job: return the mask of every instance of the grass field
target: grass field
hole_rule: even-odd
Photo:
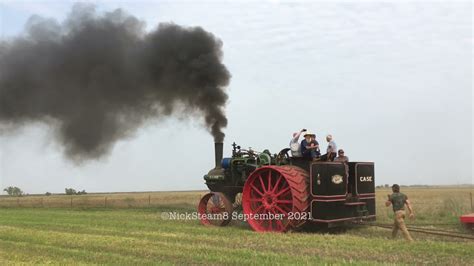
[[[406,243],[400,238],[396,240],[389,240],[390,230],[373,227],[356,227],[337,234],[298,232],[284,234],[254,233],[245,223],[235,222],[229,226],[221,228],[201,226],[197,220],[166,220],[161,218],[162,212],[193,212],[199,198],[204,192],[162,192],[158,193],[138,193],[78,196],[73,199],[73,208],[70,208],[70,196],[52,196],[39,204],[41,197],[22,197],[19,208],[15,199],[0,198],[0,206],[12,206],[0,208],[0,264],[34,263],[75,264],[79,263],[96,264],[155,264],[159,262],[167,264],[258,264],[262,263],[335,264],[351,263],[360,264],[425,264],[474,265],[474,241],[454,239],[417,233],[411,233],[416,241],[412,243]],[[418,218],[408,224],[466,233],[457,221],[459,215],[470,210],[469,192],[473,192],[473,188],[431,188],[427,189],[405,189],[413,203]],[[378,201],[377,214],[378,223],[390,223],[392,215],[391,211],[382,205],[388,190],[381,189],[376,192]],[[104,197],[108,197],[110,207],[104,208]],[[44,207],[47,200],[56,203]]]

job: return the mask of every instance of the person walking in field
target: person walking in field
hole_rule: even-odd
[[[397,184],[393,184],[392,189],[393,193],[388,195],[388,199],[385,204],[387,207],[391,205],[393,206],[394,216],[394,224],[392,232],[392,238],[396,238],[398,231],[400,229],[405,239],[411,242],[413,241],[412,237],[408,231],[404,221],[405,217],[405,213],[404,206],[406,205],[409,211],[409,215],[410,219],[414,219],[414,213],[411,204],[406,195],[400,192],[400,186]]]

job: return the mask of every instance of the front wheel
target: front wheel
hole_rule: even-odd
[[[228,224],[231,220],[233,208],[232,204],[225,194],[218,192],[209,192],[202,197],[199,203],[198,207],[198,211],[199,217],[201,224],[205,225],[224,226]]]

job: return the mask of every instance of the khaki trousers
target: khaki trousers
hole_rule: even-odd
[[[405,211],[403,210],[395,211],[394,224],[392,232],[392,238],[394,238],[397,236],[398,230],[402,230],[401,231],[405,239],[411,242],[413,240],[408,231],[404,221],[405,217]]]

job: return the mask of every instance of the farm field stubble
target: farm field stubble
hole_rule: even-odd
[[[73,263],[100,264],[150,264],[154,263],[173,264],[193,263],[198,264],[258,264],[262,263],[335,264],[353,263],[358,264],[427,264],[474,265],[474,241],[414,233],[415,243],[408,244],[400,237],[395,240],[389,239],[390,230],[374,227],[353,227],[343,233],[293,232],[283,234],[255,233],[243,222],[234,222],[229,226],[220,228],[203,226],[196,220],[177,220],[163,219],[161,214],[170,212],[193,213],[203,191],[169,192],[90,194],[72,197],[72,205],[70,196],[53,195],[49,197],[30,196],[19,198],[0,197],[0,264],[28,263],[55,264]],[[417,217],[414,221],[408,221],[408,225],[467,233],[459,224],[458,216],[471,210],[469,194],[473,192],[473,188],[442,187],[438,188],[401,188],[412,200]],[[388,189],[377,189],[377,223],[392,223],[392,211],[383,205]]]

